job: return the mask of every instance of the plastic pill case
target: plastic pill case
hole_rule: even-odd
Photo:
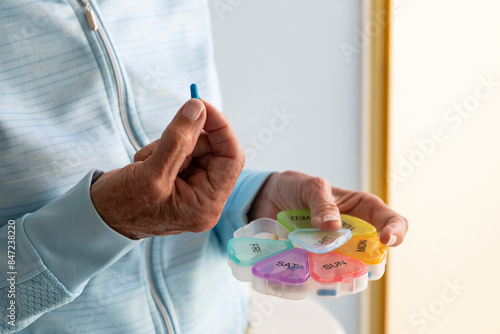
[[[265,218],[253,221],[236,231],[233,239],[229,240],[227,247],[229,265],[235,278],[244,282],[251,282],[254,290],[266,294],[294,300],[306,298],[309,292],[324,298],[339,297],[360,292],[368,287],[368,280],[376,280],[383,276],[387,257],[387,248],[380,241],[375,228],[363,220],[347,215],[341,215],[342,228],[335,231],[325,231],[312,228],[309,210],[290,210],[280,212],[276,220]]]

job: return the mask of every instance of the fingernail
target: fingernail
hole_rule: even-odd
[[[182,115],[194,121],[196,121],[200,116],[203,108],[201,104],[199,103],[194,102],[193,100],[189,100],[187,104],[185,106],[183,112],[182,110]]]
[[[395,235],[391,235],[389,240],[386,244],[386,246],[391,246],[395,244],[397,240],[397,237]]]
[[[324,222],[331,221],[340,222],[340,217],[335,215],[325,215],[325,217],[324,215],[322,219],[323,221]]]

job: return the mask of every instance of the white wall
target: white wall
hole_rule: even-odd
[[[389,334],[421,333],[500,333],[500,323],[498,319],[498,302],[500,298],[498,257],[500,166],[500,2],[496,0],[462,1],[450,0],[402,0],[400,12],[393,19],[392,70],[392,155],[391,168],[393,179],[391,204],[410,219],[410,228],[404,245],[390,252],[389,289]],[[490,77],[496,82],[494,86],[483,84]]]
[[[322,0],[309,1],[301,0],[250,0],[211,0],[216,54],[224,101],[224,111],[229,117],[247,154],[247,168],[282,170],[290,169],[324,177],[337,186],[354,189],[360,189],[360,109],[361,95],[360,72],[360,54],[346,58],[339,47],[341,43],[354,45],[361,14],[360,1]],[[345,326],[347,333],[358,333],[359,296],[349,296],[325,303]],[[291,115],[283,122],[276,115],[285,113]],[[252,144],[252,138],[256,138],[257,144]]]

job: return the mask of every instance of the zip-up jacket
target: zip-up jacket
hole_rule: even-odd
[[[130,164],[137,150],[159,137],[178,109],[189,97],[189,86],[193,81],[198,84],[202,97],[221,109],[221,99],[213,57],[208,3],[202,0],[1,0],[0,5],[0,251],[0,333],[178,333],[243,333],[248,323],[247,299],[238,282],[233,278],[227,265],[226,244],[235,230],[246,223],[246,214],[256,194],[270,173],[243,170],[215,228],[210,231],[136,240],[129,239],[110,228],[99,216],[92,203],[89,190],[92,183],[101,173]]]

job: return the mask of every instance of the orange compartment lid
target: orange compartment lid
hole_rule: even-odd
[[[383,262],[387,255],[387,247],[381,243],[378,236],[357,236],[350,239],[350,240],[335,250],[334,251],[357,259],[363,262],[368,265],[375,265]]]

